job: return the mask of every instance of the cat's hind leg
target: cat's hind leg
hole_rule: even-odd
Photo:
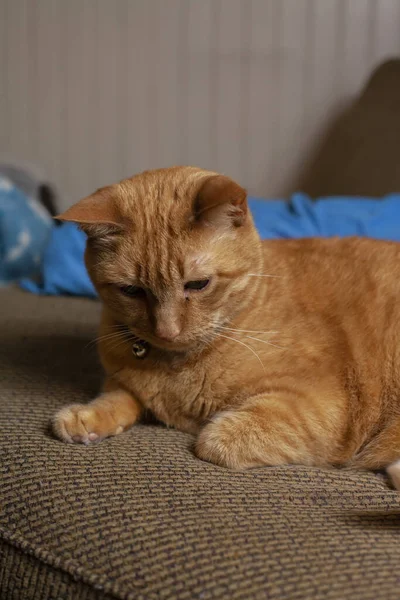
[[[235,469],[243,469],[265,465],[301,464],[306,465],[326,465],[332,461],[338,446],[342,430],[344,403],[337,399],[327,398],[321,401],[321,397],[315,398],[311,396],[293,393],[275,391],[267,394],[262,394],[249,398],[242,406],[217,413],[201,431],[197,440],[195,448],[196,455],[203,460]]]

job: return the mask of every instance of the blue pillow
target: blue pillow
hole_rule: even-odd
[[[0,284],[3,285],[27,276],[33,276],[41,270],[42,258],[48,243],[50,233],[53,227],[53,222],[49,214],[36,199],[28,197],[21,191],[7,178],[0,175]]]
[[[363,236],[386,240],[400,241],[400,195],[394,194],[387,196],[381,200],[376,199],[332,197],[314,202],[305,194],[295,193],[288,202],[280,199],[267,201],[254,198],[249,198],[249,205],[259,232],[263,239],[346,236]],[[22,281],[22,287],[32,292],[40,294],[68,294],[92,297],[96,297],[96,293],[86,271],[83,258],[86,240],[85,234],[78,229],[75,224],[67,223],[59,227],[54,228],[43,260],[42,281],[40,285],[28,280]]]
[[[255,223],[262,238],[267,239],[314,237],[334,237],[361,236],[385,240],[400,241],[400,194],[391,194],[379,200],[375,199],[354,197],[331,197],[313,201],[306,195],[302,193],[295,193],[288,202],[278,200],[266,202],[250,198],[249,203]]]
[[[86,235],[73,223],[63,223],[62,225],[53,229],[48,246],[44,255],[42,270],[41,282],[37,283],[29,279],[21,280],[21,286],[26,290],[37,294],[58,295],[76,295],[96,298],[97,294],[88,275],[84,262],[84,254],[86,243]]]

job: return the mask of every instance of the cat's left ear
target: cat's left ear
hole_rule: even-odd
[[[75,222],[89,235],[95,235],[100,231],[104,234],[107,230],[112,231],[123,229],[124,222],[117,205],[115,194],[115,190],[110,187],[106,187],[98,190],[93,194],[81,200],[56,217],[56,219],[63,221]]]
[[[242,226],[245,222],[248,213],[247,198],[247,194],[245,190],[235,182],[226,176],[219,175],[215,175],[208,178],[198,191],[193,205],[194,221],[217,225],[228,225],[238,227]]]

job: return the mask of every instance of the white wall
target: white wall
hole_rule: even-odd
[[[40,164],[61,190],[66,205],[102,185],[147,168],[180,164],[193,164],[231,174],[256,195],[278,194],[296,173],[313,140],[334,110],[356,93],[370,71],[380,60],[400,53],[400,0],[0,0],[0,153]]]

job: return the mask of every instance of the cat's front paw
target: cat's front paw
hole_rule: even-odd
[[[78,443],[89,444],[98,442],[107,437],[120,434],[124,431],[124,425],[117,423],[111,412],[104,408],[93,405],[74,404],[65,407],[58,411],[54,417],[52,422],[53,430],[57,437],[66,442],[71,443]]]
[[[195,449],[195,453],[198,458],[217,465],[240,470],[258,466],[258,463],[251,459],[248,444],[250,441],[249,431],[251,424],[247,416],[239,411],[226,411],[215,416],[213,420],[202,429],[196,442]]]

